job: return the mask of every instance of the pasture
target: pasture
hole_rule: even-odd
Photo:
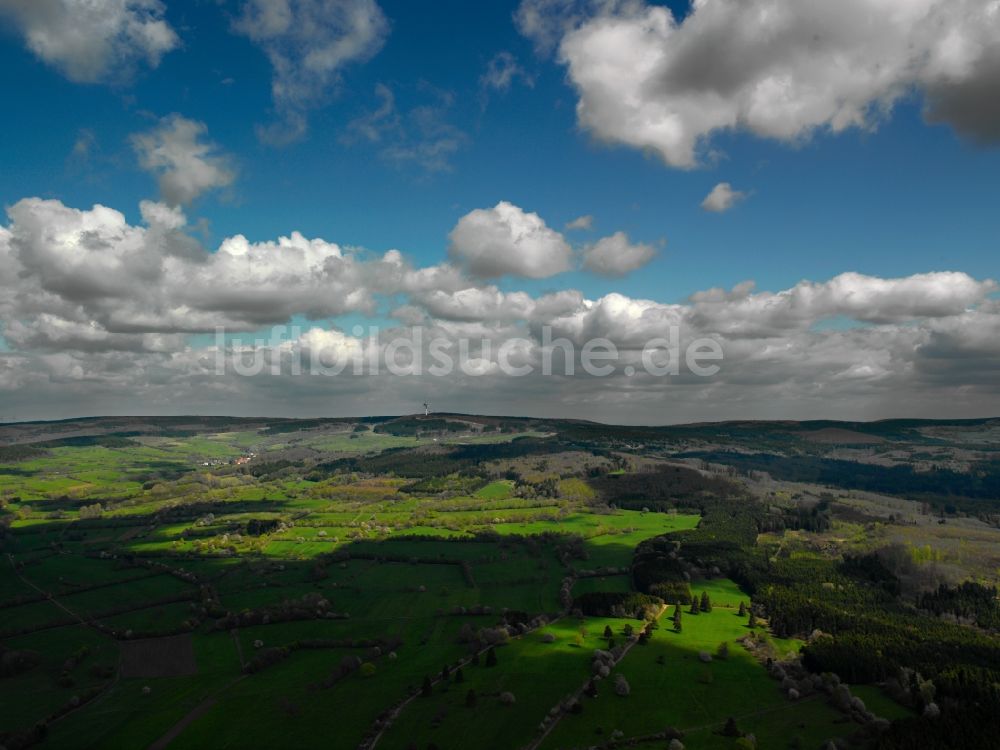
[[[620,645],[636,619],[583,616],[568,610],[563,592],[628,594],[635,546],[666,533],[686,534],[701,522],[698,512],[623,510],[601,502],[587,477],[596,471],[626,476],[621,457],[545,447],[545,430],[404,435],[336,423],[299,430],[246,429],[102,439],[42,448],[26,460],[0,465],[0,486],[7,523],[0,569],[0,627],[3,650],[30,654],[31,667],[0,682],[0,725],[10,744],[40,742],[42,747],[366,747],[376,735],[381,749],[448,748],[580,747],[605,742],[617,731],[634,738],[673,725],[685,731],[687,748],[730,747],[714,732],[732,714],[767,747],[792,734],[811,746],[843,731],[842,717],[817,700],[792,705],[763,668],[735,641],[749,630],[735,610],[749,598],[726,579],[698,580],[691,587],[712,597],[713,612],[686,616],[682,633],[672,631],[667,610],[647,644],[634,645],[616,668],[632,686],[624,699],[602,682],[597,698],[579,697],[581,713],[563,713],[547,735],[539,723],[588,681],[594,649],[607,648],[606,627]],[[500,626],[493,665],[487,664],[483,641]],[[729,643],[729,657],[703,663],[698,652],[716,652],[721,642]],[[782,653],[797,650],[798,642],[771,640]],[[448,463],[446,449],[478,458]],[[872,692],[870,699],[890,713],[892,703]],[[31,734],[44,724],[44,739]]]

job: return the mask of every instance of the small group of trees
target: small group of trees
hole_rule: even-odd
[[[95,504],[82,506],[79,510],[79,518],[84,519],[93,519],[102,517],[104,510],[100,502]]]
[[[701,612],[710,613],[712,609],[710,598],[707,592],[702,592],[701,597],[692,597],[691,606],[689,610],[691,614],[698,614]]]
[[[652,637],[653,631],[657,627],[655,621],[651,621],[646,623],[643,629],[640,633],[637,639],[637,643],[640,645],[646,645],[651,637]]]

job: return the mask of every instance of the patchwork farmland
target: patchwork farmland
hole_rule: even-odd
[[[829,597],[867,585],[836,562],[862,548],[811,549],[804,534],[851,528],[857,513],[810,533],[794,493],[772,484],[766,509],[760,476],[746,478],[699,458],[679,457],[690,445],[624,444],[635,438],[596,439],[570,424],[463,417],[444,430],[419,419],[286,421],[247,420],[141,421],[7,427],[0,474],[4,518],[0,580],[0,743],[5,747],[136,747],[537,748],[549,750],[589,747],[687,748],[872,746],[919,717],[920,709],[883,679],[808,669],[826,645],[824,628],[793,624],[774,584],[784,581]]]

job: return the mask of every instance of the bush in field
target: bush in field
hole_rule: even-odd
[[[244,671],[251,674],[260,671],[281,661],[289,656],[290,650],[284,646],[277,648],[264,648],[257,652],[256,656],[244,665]]]
[[[717,649],[716,654],[717,658],[723,659],[727,659],[729,655],[729,643],[724,641],[720,643]]]
[[[480,643],[491,645],[495,645],[505,643],[509,637],[509,632],[507,628],[502,626],[491,628],[481,628],[477,633],[477,637]]]
[[[459,643],[471,643],[477,641],[477,635],[471,623],[467,622],[460,627],[457,638]]]
[[[474,689],[469,689],[466,694],[465,705],[470,708],[476,706],[477,702],[477,695]]]
[[[32,669],[40,663],[40,658],[38,652],[27,650],[6,650],[0,644],[0,677],[9,677],[19,675]]]
[[[617,696],[625,697],[630,694],[630,686],[624,675],[618,673],[615,678],[614,690]]]
[[[82,506],[79,510],[79,519],[92,519],[101,518],[104,511],[102,506],[99,502],[94,504]]]
[[[554,643],[556,639],[553,633],[549,633],[543,634],[541,639],[543,643],[549,644]]]
[[[500,693],[499,699],[500,703],[504,705],[512,705],[517,701],[513,693],[508,691]]]
[[[373,663],[369,662],[364,662],[361,666],[359,670],[359,674],[363,677],[367,677],[366,678],[374,676],[376,672],[376,667]]]
[[[358,669],[362,666],[362,660],[356,655],[347,655],[341,659],[339,668],[342,675],[346,675]]]

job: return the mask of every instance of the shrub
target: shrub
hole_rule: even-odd
[[[7,677],[19,675],[32,669],[40,663],[40,658],[38,653],[30,650],[4,650],[0,645],[0,677]]]
[[[624,675],[618,673],[615,678],[614,690],[617,696],[625,697],[630,694],[630,686]]]
[[[376,667],[373,663],[369,662],[364,662],[361,666],[359,670],[360,675],[367,678],[375,675],[376,671]]]
[[[505,691],[500,694],[499,699],[500,703],[504,705],[511,705],[515,703],[516,699],[513,693],[508,691]]]

